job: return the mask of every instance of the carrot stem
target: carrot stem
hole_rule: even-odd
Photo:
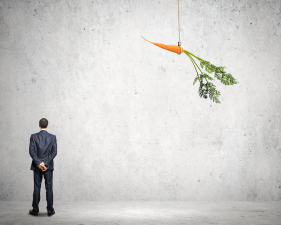
[[[190,52],[189,52],[185,50],[183,51],[191,55],[196,58],[200,61],[204,60],[196,56]]]
[[[188,51],[184,50],[184,53],[187,54],[187,57],[188,55],[191,60],[193,64],[195,64],[200,71],[202,73],[203,73],[201,69],[192,57]],[[197,75],[198,73],[196,69]],[[195,57],[197,58],[196,55]],[[192,53],[192,55],[193,55],[193,54]]]
[[[197,75],[199,75],[196,67],[193,61],[192,60],[191,56],[187,54],[187,55],[190,59],[196,71]]]

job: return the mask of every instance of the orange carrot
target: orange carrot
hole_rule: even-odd
[[[167,45],[159,43],[154,43],[147,40],[143,37],[141,36],[143,39],[159,47],[164,49],[175,53],[180,54],[183,52],[183,48],[178,46],[171,45]]]

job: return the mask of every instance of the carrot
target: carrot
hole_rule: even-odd
[[[183,52],[183,48],[178,46],[170,45],[166,45],[164,44],[151,42],[147,40],[143,37],[141,36],[143,39],[159,47],[164,49],[175,53],[180,54]]]

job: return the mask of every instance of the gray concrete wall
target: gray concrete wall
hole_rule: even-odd
[[[279,0],[271,1],[214,1],[181,1],[181,39],[183,48],[217,65],[225,66],[240,83],[234,86],[225,86],[218,81],[214,82],[221,93],[222,105],[198,97],[198,84],[192,85],[195,75],[194,69],[186,54],[178,55],[161,49],[143,40],[141,35],[152,41],[167,44],[178,44],[177,15],[177,1],[151,1],[147,0],[133,1],[112,0],[108,1],[70,1],[66,0],[40,1],[30,1],[0,0],[0,156],[0,200],[32,200],[33,175],[30,169],[31,159],[28,152],[30,135],[39,131],[38,122],[43,116],[49,120],[49,132],[57,135],[59,153],[55,159],[54,184],[54,200],[145,200],[268,201],[281,201],[281,122],[280,118],[281,100],[280,94],[281,80],[281,4]],[[45,198],[43,185],[42,198]]]

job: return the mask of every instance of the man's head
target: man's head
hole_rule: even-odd
[[[47,128],[48,126],[48,120],[46,118],[42,118],[39,122],[39,127],[42,128]]]

